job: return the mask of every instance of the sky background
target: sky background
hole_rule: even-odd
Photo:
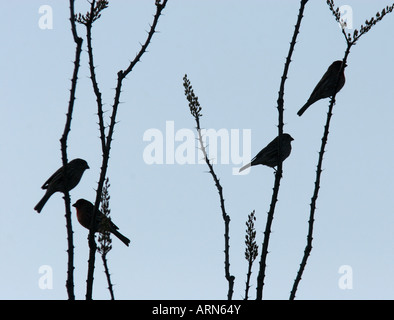
[[[147,53],[124,82],[109,166],[111,216],[123,234],[132,240],[129,248],[115,238],[108,259],[116,299],[227,299],[227,283],[224,276],[224,228],[217,191],[205,164],[147,164],[142,156],[149,143],[142,138],[148,129],[156,129],[166,134],[166,121],[173,121],[175,132],[182,129],[194,130],[195,124],[185,99],[182,78],[187,73],[203,109],[202,128],[251,130],[252,157],[277,135],[277,98],[280,80],[299,8],[299,1],[169,0]],[[2,122],[0,127],[1,207],[0,241],[1,245],[0,299],[67,299],[66,280],[67,246],[63,199],[60,193],[53,195],[39,215],[33,209],[45,192],[39,188],[61,164],[60,140],[65,124],[75,49],[70,29],[68,1],[24,1],[6,2],[1,13],[2,46],[0,64],[0,103]],[[297,299],[392,299],[394,295],[394,148],[393,144],[394,14],[389,14],[352,48],[346,70],[346,84],[337,96],[324,163],[315,221],[313,249],[297,293]],[[329,65],[344,56],[345,40],[325,1],[311,0],[307,3],[285,89],[285,131],[294,137],[292,154],[284,163],[284,172],[272,227],[264,290],[265,299],[288,299],[304,251],[317,161],[329,99],[316,102],[301,118],[296,115]],[[106,110],[111,110],[118,71],[126,68],[144,42],[155,11],[154,0],[135,1],[113,0],[93,27],[93,41],[97,76]],[[261,166],[253,167],[249,175],[232,175],[232,169],[240,164],[220,164],[220,157],[215,168],[224,189],[225,204],[230,218],[230,273],[236,276],[233,299],[244,298],[247,264],[244,255],[245,222],[250,211],[256,210],[257,243],[260,249],[274,181],[273,169]],[[71,191],[72,204],[81,197],[94,201],[102,161],[95,101],[89,77],[85,39],[71,130],[68,142],[68,159],[84,158],[90,166],[77,187]],[[87,230],[78,224],[73,207],[76,299],[85,298],[88,253]],[[390,2],[381,0],[369,1],[336,1],[336,6],[349,5],[353,11],[353,27],[358,27]],[[110,299],[103,267],[97,254],[93,299]],[[53,11],[53,29],[41,30],[39,24],[41,5],[50,5]],[[49,265],[53,273],[53,289],[41,289],[39,267]],[[342,275],[338,271],[345,264],[352,269],[352,289],[342,290],[338,284]],[[260,251],[251,278],[250,298],[254,299]],[[76,11],[84,13],[90,8],[87,1],[77,0]],[[85,37],[84,26],[78,26],[79,35]]]

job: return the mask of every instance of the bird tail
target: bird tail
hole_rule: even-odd
[[[34,210],[36,210],[39,214],[46,203],[49,199],[52,194],[53,193],[51,193],[47,191],[43,197],[34,208]]]
[[[299,116],[300,116],[308,109],[311,104],[309,101],[297,112],[298,117]]]
[[[239,169],[239,172],[241,172],[245,170],[250,167],[251,167],[251,163],[248,163],[248,164],[244,166]]]
[[[130,240],[126,237],[116,230],[111,230],[112,233],[127,246],[129,246],[130,242]]]

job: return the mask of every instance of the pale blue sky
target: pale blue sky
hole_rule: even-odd
[[[224,229],[217,192],[205,165],[146,165],[142,155],[149,142],[142,140],[146,130],[155,129],[165,133],[166,121],[173,121],[175,131],[195,128],[183,92],[182,77],[187,72],[203,108],[203,128],[251,130],[253,155],[277,135],[277,93],[300,1],[275,1],[169,0],[148,51],[125,81],[112,146],[109,171],[112,219],[132,242],[128,249],[115,237],[108,257],[116,299],[226,299],[227,283],[224,277]],[[2,117],[0,141],[2,177],[1,192],[2,196],[0,236],[1,254],[0,299],[65,299],[67,248],[63,200],[60,194],[53,195],[39,215],[32,209],[43,195],[40,185],[61,165],[59,140],[63,131],[75,50],[68,19],[68,1],[33,1],[6,2],[0,21],[3,42],[0,63],[0,105]],[[388,15],[352,48],[346,71],[346,84],[338,95],[324,161],[321,187],[317,206],[313,249],[297,294],[298,299],[392,299],[394,295],[394,191],[393,147],[394,15]],[[284,174],[272,230],[265,281],[264,298],[287,300],[305,247],[309,208],[328,99],[316,103],[300,119],[296,114],[330,64],[343,56],[346,43],[325,1],[310,0],[307,5],[286,85],[285,100],[285,130],[294,137],[293,152],[284,164]],[[108,111],[113,100],[117,72],[128,66],[144,41],[155,11],[154,0],[137,1],[113,0],[93,27],[93,40],[98,80]],[[227,209],[230,216],[230,253],[231,273],[235,276],[234,299],[242,299],[244,295],[247,265],[244,255],[245,222],[250,211],[256,210],[257,241],[260,248],[274,180],[273,169],[255,166],[247,176],[233,176],[231,163],[214,166],[223,186]],[[85,40],[68,149],[69,159],[80,157],[87,160],[90,167],[71,194],[73,202],[82,197],[94,201],[101,162],[101,154],[95,100],[90,83]],[[75,257],[75,291],[77,299],[84,299],[88,257],[87,230],[78,224],[73,210]],[[350,5],[353,10],[353,26],[357,27],[390,3],[386,1],[353,1],[337,1],[337,5]],[[101,261],[97,255],[93,298],[108,299],[109,295]],[[43,30],[38,27],[40,5],[50,5],[53,10],[53,30]],[[338,268],[347,264],[353,269],[353,290],[340,290]],[[41,265],[50,265],[53,271],[53,290],[41,290],[38,285]],[[254,299],[259,256],[254,265],[250,295]],[[87,1],[76,0],[76,11],[87,12]],[[85,30],[79,25],[79,34],[85,36]]]

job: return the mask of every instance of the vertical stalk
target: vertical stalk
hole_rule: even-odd
[[[272,224],[276,205],[278,198],[280,183],[282,176],[282,161],[280,158],[275,175],[275,179],[274,184],[270,207],[267,217],[266,225],[264,233],[264,237],[260,262],[260,267],[257,279],[256,299],[261,300],[263,296],[263,289],[265,276],[266,262],[268,252],[268,248]],[[308,0],[301,0],[297,20],[285,64],[283,74],[281,80],[277,103],[278,113],[278,135],[279,137],[278,150],[281,150],[281,137],[283,133],[283,129],[284,123],[283,119],[284,109],[284,89],[291,60],[292,55],[294,50],[302,19],[305,6]]]

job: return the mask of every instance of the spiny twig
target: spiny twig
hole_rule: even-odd
[[[254,224],[256,220],[255,213],[254,209],[248,216],[248,221],[246,222],[247,230],[246,228],[245,242],[246,246],[245,251],[245,258],[248,262],[248,268],[246,284],[245,291],[245,300],[248,300],[248,296],[250,285],[250,280],[252,272],[253,261],[257,258],[258,252],[258,246],[255,241],[256,237],[256,232]]]
[[[324,127],[324,131],[320,148],[316,173],[315,184],[310,206],[310,214],[308,222],[308,227],[307,242],[302,260],[290,294],[290,300],[295,299],[295,296],[309,257],[312,249],[313,234],[313,230],[315,218],[316,204],[318,198],[320,187],[321,175],[322,171],[323,157],[328,139],[330,123],[331,121],[333,108],[336,101],[336,94],[337,90],[334,90],[335,94],[331,98],[328,109],[326,122]],[[355,29],[353,33],[353,38],[350,33],[346,34],[345,29],[346,25],[341,17],[339,8],[336,8],[333,0],[327,0],[328,7],[333,14],[337,22],[341,23],[342,29],[342,33],[344,34],[347,45],[344,56],[342,66],[337,78],[336,87],[339,83],[339,78],[344,69],[347,64],[348,57],[350,53],[351,48],[362,35],[367,33],[377,22],[381,21],[386,14],[393,11],[394,5],[388,6],[379,13],[376,14],[376,18],[372,18],[366,21],[366,26],[361,25],[360,30]]]
[[[96,76],[94,62],[93,48],[92,43],[92,30],[93,22],[97,20],[101,15],[101,11],[108,7],[108,0],[100,0],[97,2],[94,0],[91,3],[90,13],[89,11],[84,15],[79,14],[76,18],[77,22],[78,22],[86,26],[86,33],[88,51],[90,76],[92,82],[93,90],[96,96],[96,100],[98,109],[97,116],[98,114],[99,123],[100,137],[103,153],[106,147],[105,136],[105,129],[103,113],[103,108],[102,95],[100,91]]]
[[[62,157],[64,183],[67,185],[67,174],[66,170],[68,161],[67,156],[67,143],[68,135],[71,129],[72,113],[73,113],[75,98],[80,62],[80,55],[81,57],[83,39],[78,36],[75,23],[74,14],[74,0],[70,0],[70,20],[73,38],[76,45],[73,76],[72,75],[70,94],[66,118],[66,122],[63,134],[60,140]],[[74,287],[74,279],[73,275],[74,267],[74,254],[73,235],[71,215],[70,197],[67,186],[64,191],[65,211],[67,234],[68,249],[67,250],[68,255],[66,288],[67,290],[69,300],[75,300]]]
[[[211,162],[208,157],[201,133],[200,120],[201,115],[202,117],[201,111],[202,109],[198,101],[198,97],[194,93],[192,86],[186,74],[183,79],[184,83],[183,83],[185,90],[185,95],[189,103],[190,111],[196,122],[196,127],[198,134],[198,138],[201,150],[203,154],[204,158],[219,194],[220,205],[225,226],[225,251],[224,249],[225,257],[225,277],[228,282],[228,291],[227,296],[228,300],[232,300],[233,290],[235,277],[230,274],[229,249],[230,249],[229,240],[229,232],[230,216],[227,214],[224,203],[223,189],[217,176],[214,170]]]
[[[260,267],[257,279],[256,298],[257,300],[261,300],[263,295],[263,289],[265,276],[266,262],[272,222],[273,221],[276,204],[278,198],[280,183],[282,176],[282,159],[279,159],[279,161],[275,175],[275,179],[274,184],[270,207],[267,216],[266,227],[264,233],[264,237],[260,262]],[[285,64],[280,86],[277,103],[278,103],[278,135],[279,137],[278,150],[281,150],[281,137],[283,133],[283,129],[284,123],[283,119],[284,107],[284,88],[291,60],[292,54],[294,50],[302,19],[305,6],[308,0],[301,0],[297,20]]]
[[[147,49],[155,32],[157,24],[162,12],[166,5],[168,0],[158,1],[160,0],[155,0],[156,10],[152,24],[146,40],[139,52],[134,59],[125,70],[119,70],[115,92],[114,102],[112,106],[112,113],[110,117],[110,123],[108,129],[108,133],[104,140],[103,135],[104,130],[103,128],[102,113],[98,112],[101,136],[102,152],[102,162],[100,176],[96,193],[96,197],[94,205],[94,209],[89,234],[89,243],[90,247],[88,267],[86,298],[88,300],[92,299],[93,280],[95,259],[95,254],[97,246],[94,239],[94,234],[93,225],[94,227],[101,196],[108,166],[110,152],[112,139],[116,122],[116,118],[118,107],[120,103],[120,97],[124,78],[131,72],[133,68],[140,60],[140,59]],[[92,22],[97,19],[91,18],[95,16],[99,17],[100,13],[106,6],[102,5],[98,8],[98,5],[92,5],[89,17]],[[89,19],[87,16],[85,20]]]
[[[394,4],[387,6],[380,11],[376,13],[375,17],[371,17],[370,19],[365,21],[365,26],[361,25],[359,29],[354,29],[353,34],[344,32],[347,26],[346,22],[342,17],[339,8],[334,5],[334,0],[327,0],[327,4],[330,10],[334,16],[336,20],[341,26],[343,34],[348,44],[352,45],[356,43],[356,42],[362,35],[367,33],[373,26],[384,18],[384,16],[390,13],[394,10]]]
[[[107,259],[106,260],[107,255],[112,248],[112,241],[110,236],[110,232],[106,231],[100,233],[98,237],[98,241],[100,245],[98,247],[98,251],[101,255],[103,263],[108,285],[109,293],[110,291],[111,300],[115,300],[114,295],[112,282],[111,282]],[[109,202],[110,198],[109,191],[110,184],[109,183],[109,178],[107,177],[104,184],[102,194],[101,207],[101,211],[105,216],[105,217],[109,218],[110,214]],[[110,223],[110,219],[103,219],[103,223]],[[103,230],[106,230],[110,228],[103,227]]]

